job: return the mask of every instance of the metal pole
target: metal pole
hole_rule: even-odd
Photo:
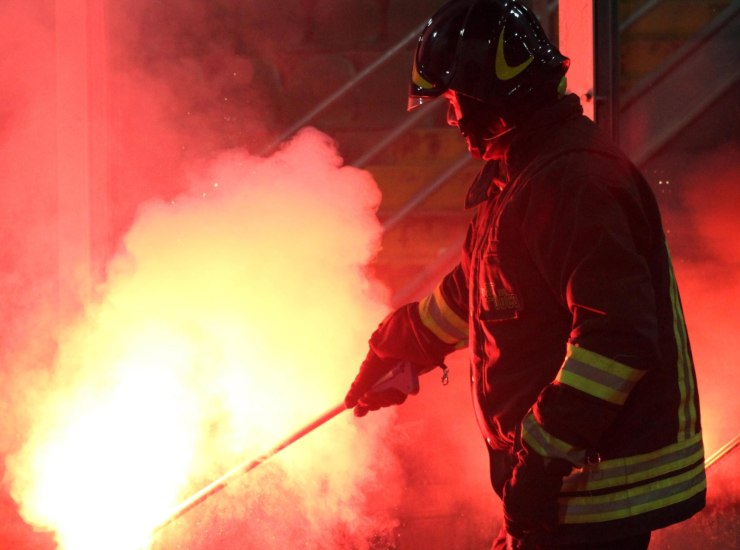
[[[707,470],[720,460],[725,457],[729,455],[732,451],[740,445],[740,434],[737,435],[705,460],[705,467]]]
[[[618,142],[618,125],[619,61],[619,44],[618,13],[616,0],[594,0],[593,4],[594,16],[594,100],[594,108],[595,122],[607,132],[615,142]]]
[[[595,72],[594,67],[595,43],[594,4],[593,0],[569,0],[560,5],[558,11],[558,33],[559,49],[572,60],[567,75],[568,91],[579,96],[584,111],[584,115],[594,121],[594,82]]]
[[[64,2],[57,0],[55,8],[56,83],[57,176],[58,236],[60,307],[62,316],[75,312],[81,301],[86,301],[91,287],[90,276],[91,253],[90,194],[90,110],[89,99],[90,77],[89,54],[90,50],[89,9],[88,0],[71,0]]]
[[[239,476],[253,470],[278,453],[315,430],[347,409],[346,404],[342,402],[293,433],[268,451],[257,457],[243,462],[186,499],[162,522],[151,531],[155,534],[210,497],[227,487],[229,483]],[[400,361],[374,384],[368,393],[384,392],[392,389],[408,395],[418,393],[419,389],[418,376],[419,368],[406,361]]]
[[[182,502],[170,516],[153,529],[153,533],[155,534],[178,519],[189,511],[225,488],[236,478],[256,468],[290,445],[312,432],[345,410],[346,404],[342,403],[337,405],[298,430],[269,450],[255,458],[250,459],[241,463]]]

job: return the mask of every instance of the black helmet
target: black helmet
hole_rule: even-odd
[[[508,108],[528,108],[535,102],[564,91],[564,75],[570,63],[548,39],[535,16],[523,5],[513,0],[451,0],[439,9],[429,20],[419,39],[414,59],[409,92],[409,110],[450,90],[488,104],[497,104],[503,113]]]

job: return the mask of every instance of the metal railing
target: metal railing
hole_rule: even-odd
[[[353,162],[353,166],[358,167],[363,167],[379,153],[402,136],[421,121],[437,110],[444,103],[438,102],[434,102],[425,109],[418,109],[405,117],[403,121],[390,131],[370,148]]]
[[[705,459],[705,469],[709,470],[712,466],[728,456],[734,450],[740,445],[740,433],[716,451],[711,455]]]
[[[653,136],[649,142],[643,145],[633,159],[639,166],[649,160],[695,121],[712,105],[730,91],[740,78],[740,68],[732,66],[725,72],[715,86],[708,90],[701,100],[695,102],[673,120],[664,130]],[[720,30],[729,28],[740,14],[740,0],[734,0],[721,13],[716,16],[700,31],[690,39],[661,65],[658,69],[642,80],[630,94],[626,96],[619,108],[621,110],[625,108],[681,64],[682,60],[700,48]],[[398,294],[396,302],[403,298],[410,298],[413,291],[425,286],[423,276],[434,276],[444,270],[444,262],[448,262],[450,269],[459,256],[443,252],[436,261],[405,286]],[[649,0],[635,11],[618,26],[620,34],[627,31],[661,4],[663,0]],[[402,215],[406,216],[432,192],[421,190],[403,209]],[[548,13],[557,8],[557,0],[546,5]],[[394,225],[400,222],[401,216],[393,216]],[[436,180],[432,184],[436,190],[440,183]]]
[[[638,165],[646,163],[659,153],[676,137],[687,129],[711,106],[717,102],[734,87],[740,78],[737,49],[723,47],[724,43],[740,33],[740,1],[734,0],[711,21],[666,59],[657,69],[637,83],[624,97],[620,107],[625,123],[636,116],[633,111],[640,113],[640,102],[653,104],[663,116],[653,115],[661,123],[650,135],[649,140],[630,150],[629,144],[625,144],[627,152]],[[724,70],[713,78],[711,86],[705,81],[713,67],[718,67],[721,62]],[[675,94],[675,81],[689,83],[688,96],[685,87],[680,97]],[[707,63],[706,59],[711,59],[711,63]]]
[[[664,0],[650,0],[637,9],[619,25],[619,32],[622,34],[638,21],[659,5]]]
[[[268,154],[274,151],[278,146],[319,115],[351,91],[365,79],[379,69],[405,47],[418,37],[424,25],[418,25],[394,45],[372,62],[367,65],[357,74],[328,96],[302,117],[285,130],[269,145],[264,149],[263,154]]]
[[[693,37],[664,61],[659,68],[635,85],[624,98],[621,105],[622,110],[638,99],[646,92],[662,80],[684,60],[714,36],[723,28],[731,23],[740,11],[740,2],[735,0]],[[654,7],[662,0],[652,0],[649,4]]]
[[[262,154],[270,154],[282,143],[351,91],[365,79],[378,70],[403,49],[417,39],[426,24],[426,21],[416,26],[400,40],[356,75],[322,101],[278,136],[274,141],[263,150]],[[411,114],[379,140],[352,163],[356,167],[363,167],[387,147],[400,138],[423,120],[435,113],[442,102]],[[472,161],[466,153],[465,159],[461,158],[431,182],[426,188],[422,189],[384,223],[384,228],[388,230],[397,225],[417,207]],[[546,5],[545,11],[548,16],[557,8],[558,0],[551,0]]]
[[[379,70],[391,59],[416,39],[426,22],[418,25],[381,55],[284,131],[265,151],[270,152],[304,126],[309,123],[371,75]],[[663,64],[662,68],[639,83],[635,90],[624,99],[620,108],[624,108],[661,79],[687,55],[689,51],[698,47],[730,16],[736,17],[740,2],[734,0],[721,17],[716,18],[701,32]],[[471,161],[466,158],[460,158],[427,186],[419,191],[405,204],[385,220],[384,227],[389,230],[397,226],[421,204]],[[706,96],[705,100],[694,105],[691,111],[666,132],[654,138],[652,142],[644,147],[644,151],[636,161],[640,163],[645,161],[690,123],[705,109],[730,88],[735,82],[735,77],[728,83],[723,83]],[[433,113],[435,109],[431,107],[411,114],[390,130],[351,164],[357,167],[364,167],[381,152]],[[655,9],[664,0],[648,0],[619,25],[620,34],[626,31]],[[420,280],[424,273],[437,274],[443,267],[440,262],[452,261],[453,255],[443,253],[431,266],[400,291],[399,295],[408,295],[412,288],[418,288],[424,284]],[[552,0],[545,5],[545,13],[548,17],[558,6],[558,0]]]

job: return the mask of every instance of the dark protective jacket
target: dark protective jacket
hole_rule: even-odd
[[[582,113],[577,96],[567,96],[519,129],[503,162],[487,164],[468,193],[468,206],[478,208],[469,229],[461,262],[425,300],[399,309],[384,324],[408,326],[413,340],[394,350],[387,331],[378,330],[370,342],[382,355],[394,355],[423,364],[434,364],[453,348],[468,344],[471,360],[473,394],[480,427],[492,450],[492,470],[498,455],[512,455],[523,442],[543,456],[566,459],[576,467],[564,480],[560,500],[560,525],[554,537],[563,541],[591,541],[656,529],[687,518],[705,506],[704,459],[695,376],[682,310],[657,204],[649,185],[622,153]]]

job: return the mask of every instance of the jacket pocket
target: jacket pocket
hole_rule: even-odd
[[[478,293],[480,320],[485,321],[498,322],[514,320],[520,317],[523,307],[521,296],[511,274],[507,273],[495,246],[494,251],[490,251],[482,258],[480,267],[478,285]]]

